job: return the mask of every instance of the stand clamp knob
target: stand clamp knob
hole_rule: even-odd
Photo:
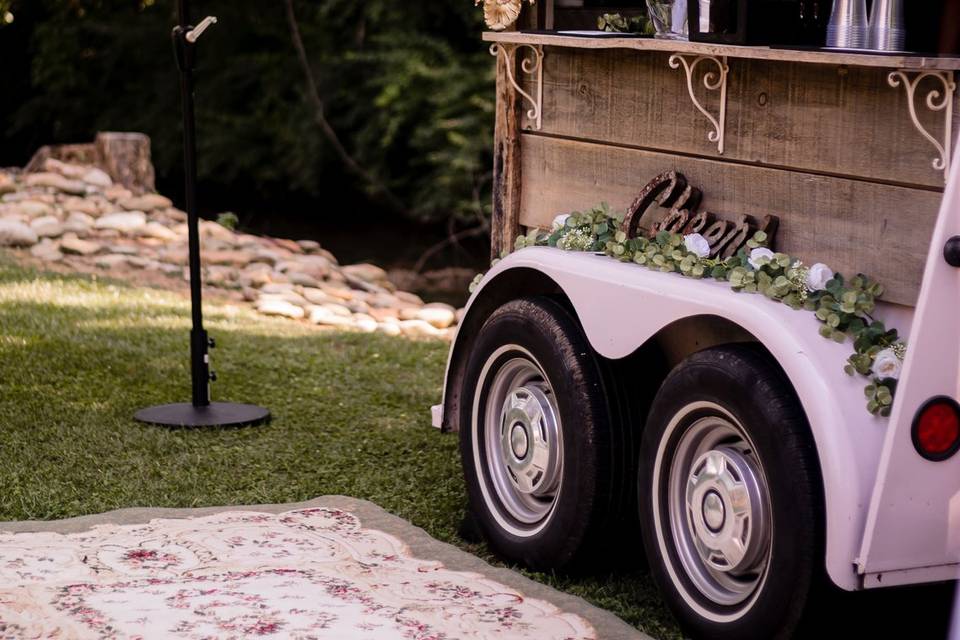
[[[194,28],[186,32],[185,38],[190,44],[194,44],[210,26],[217,24],[218,20],[215,16],[207,16]]]

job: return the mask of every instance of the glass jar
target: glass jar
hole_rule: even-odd
[[[646,0],[650,17],[656,29],[656,38],[678,40],[688,40],[688,27],[687,0]]]

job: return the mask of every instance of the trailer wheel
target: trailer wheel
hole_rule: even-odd
[[[639,495],[644,541],[651,570],[668,604],[686,631],[697,638],[788,638],[799,621],[811,589],[822,571],[821,504],[818,465],[803,410],[783,373],[764,353],[748,344],[714,348],[692,355],[671,372],[654,401],[641,445]]]
[[[460,448],[472,516],[489,545],[502,557],[538,569],[559,568],[571,564],[610,512],[612,472],[610,455],[608,411],[600,373],[589,346],[574,319],[558,304],[544,297],[511,301],[494,312],[478,333],[462,383]]]

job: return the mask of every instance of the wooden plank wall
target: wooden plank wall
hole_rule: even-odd
[[[887,85],[887,70],[731,59],[729,76],[726,151],[722,157],[707,139],[710,126],[689,100],[684,72],[668,67],[668,54],[619,50],[597,51],[546,47],[542,131],[532,132],[529,121],[521,120],[522,191],[518,218],[521,225],[547,227],[555,215],[607,201],[616,209],[623,209],[650,178],[670,168],[679,170],[706,192],[703,207],[724,216],[773,214],[781,217],[778,247],[809,262],[823,261],[845,272],[867,272],[888,285],[887,300],[914,305],[929,240],[943,193],[943,173],[931,168],[935,150],[914,128],[909,117],[905,90]],[[918,114],[931,131],[942,132],[942,114],[931,114],[921,105]],[[706,93],[699,77],[694,85],[712,113],[716,113],[718,93]],[[927,94],[918,91],[918,104]]]

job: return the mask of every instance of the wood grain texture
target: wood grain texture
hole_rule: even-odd
[[[769,214],[779,216],[778,248],[809,263],[824,262],[847,275],[862,271],[880,280],[887,286],[886,301],[915,305],[926,254],[942,195],[933,191],[703,159],[678,157],[668,154],[525,134],[522,143],[524,187],[520,215],[520,224],[547,228],[556,214],[584,209],[606,200],[614,210],[624,211],[646,183],[657,174],[672,170],[682,171],[690,183],[703,188],[702,208],[732,219],[740,213],[760,219]]]
[[[725,159],[893,183],[943,189],[943,173],[930,166],[937,152],[912,125],[905,89],[887,84],[888,69],[826,66],[756,60],[729,60]],[[669,68],[669,53],[659,52],[573,50],[553,47],[546,49],[543,133],[709,157],[719,157],[716,144],[706,139],[713,126],[691,103],[683,71]],[[938,137],[944,134],[943,112],[932,113],[922,103],[928,90],[940,87],[934,80],[925,80],[916,98],[920,120]],[[717,70],[711,62],[700,64],[694,87],[699,97],[715,117],[719,111],[719,92],[707,92],[702,83],[703,72]]]
[[[507,65],[517,66],[516,52],[512,48],[503,47],[497,57],[497,87],[494,144],[494,153],[491,252],[492,258],[496,258],[505,250],[512,250],[519,231],[519,215],[521,196],[521,178],[522,174],[520,120],[521,111],[520,96],[508,80]]]
[[[916,55],[887,55],[833,52],[820,50],[775,49],[761,46],[743,46],[662,40],[650,38],[620,37],[580,37],[555,34],[535,34],[516,32],[484,32],[483,37],[484,41],[533,44],[580,49],[627,49],[647,51],[676,52],[749,59],[771,60],[814,64],[874,67],[889,69],[940,70],[960,70],[960,58]]]

